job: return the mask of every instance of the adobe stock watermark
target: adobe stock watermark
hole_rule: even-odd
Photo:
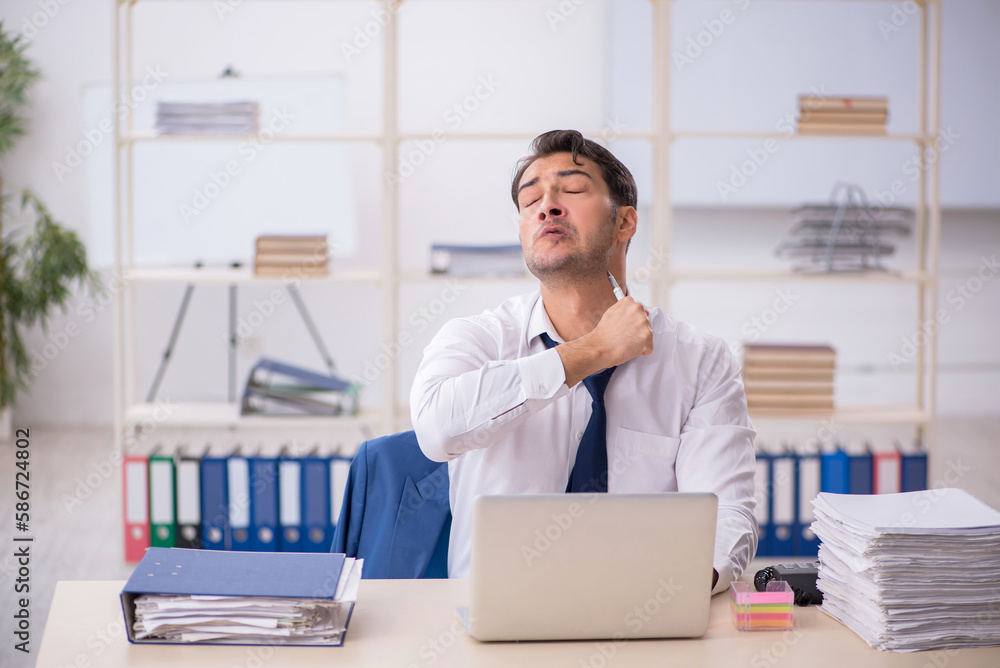
[[[681,73],[703,56],[707,49],[711,48],[727,29],[737,21],[739,15],[730,8],[726,8],[721,11],[717,18],[705,20],[701,23],[703,28],[693,35],[688,35],[682,50],[674,50],[672,56],[673,62],[678,72]],[[732,0],[732,4],[741,12],[745,11],[750,5],[750,0]]]
[[[544,14],[551,31],[555,32],[561,24],[565,23],[577,10],[581,5],[585,4],[588,0],[561,0],[558,4],[555,10],[551,9],[547,9]]]
[[[421,644],[416,652],[422,661],[418,663],[412,661],[406,668],[421,668],[421,666],[433,666],[450,648],[454,646],[458,639],[467,635],[461,621],[455,617],[448,627],[436,636]]]
[[[394,341],[381,341],[381,352],[366,360],[361,375],[355,375],[351,378],[352,382],[364,387],[375,380],[407,349],[415,343],[414,332],[422,333],[443,315],[449,305],[454,303],[468,287],[456,278],[446,280],[440,294],[428,303],[419,307],[409,315],[407,322],[409,328],[401,330]]]
[[[203,185],[194,189],[190,202],[181,202],[178,206],[178,212],[184,224],[189,224],[202,213],[231,186],[236,178],[242,173],[245,166],[253,162],[260,153],[284,131],[295,118],[286,108],[274,112],[268,121],[266,126],[254,136],[240,143],[236,150],[241,159],[232,159],[226,162],[221,171],[209,170],[208,179]]]
[[[38,10],[24,17],[21,28],[20,35],[25,42],[29,41],[36,37],[39,31],[45,28],[49,23],[53,19],[60,13],[63,7],[69,4],[72,0],[38,0],[37,4]]]
[[[799,300],[800,296],[794,293],[790,288],[779,288],[775,292],[771,305],[765,308],[756,316],[751,317],[741,325],[740,332],[748,341],[757,341],[785,314],[789,312]]]
[[[288,266],[281,278],[284,287],[272,289],[265,297],[253,300],[253,307],[247,315],[239,318],[234,333],[237,341],[244,341],[252,336],[256,330],[262,326],[288,301],[289,291],[295,289],[306,277],[314,275],[316,269],[327,266],[328,257],[325,249],[321,251],[317,251],[293,265]],[[225,333],[225,339],[229,342],[229,334]]]
[[[350,64],[353,59],[358,56],[380,36],[385,28],[395,17],[403,3],[397,1],[387,10],[384,6],[371,10],[370,14],[371,18],[362,26],[355,26],[353,38],[350,42],[342,41],[339,46],[346,63]]]
[[[985,284],[993,279],[1000,271],[1000,265],[995,254],[990,257],[982,256],[980,264],[974,274],[953,287],[945,296],[945,302],[953,308],[939,308],[932,318],[925,320],[920,328],[907,337],[902,337],[900,348],[887,354],[887,359],[893,371],[897,371],[902,366],[912,361],[921,349],[935,338],[942,327],[950,322],[953,313],[958,313],[966,307],[983,288]]]
[[[959,459],[947,461],[947,468],[941,476],[928,486],[927,490],[913,496],[910,500],[910,510],[904,511],[893,526],[898,527],[910,527],[916,525],[920,517],[925,516],[948,494],[945,490],[957,487],[963,478],[973,471],[973,467],[965,464]]]
[[[625,615],[622,623],[630,630],[633,637],[639,634],[662,610],[683,588],[672,579],[666,580],[661,578],[657,583],[658,589],[642,604],[637,606]],[[595,643],[597,649],[587,659],[581,659],[578,665],[582,668],[604,668],[614,659],[621,644],[627,641],[629,636],[623,631],[613,633],[611,641]]]
[[[121,291],[125,284],[123,277],[115,270],[109,284],[102,284],[96,295],[83,297],[71,311],[71,317],[60,327],[51,327],[46,331],[45,342],[40,349],[32,349],[29,354],[32,377],[36,377],[69,346],[71,342],[83,332],[80,322],[84,325],[89,325],[114,302],[115,296]]]
[[[962,136],[948,126],[945,130],[937,134],[931,142],[924,149],[905,160],[900,167],[900,171],[906,176],[911,184],[916,183],[923,171],[940,159],[941,155],[947,152]],[[871,198],[874,202],[871,207],[875,213],[894,205],[910,189],[903,180],[897,178],[892,181],[887,189],[873,191]]]
[[[534,533],[534,541],[530,544],[522,544],[519,549],[525,561],[526,565],[530,566],[547,552],[567,533],[571,530],[576,520],[584,515],[585,509],[581,502],[574,500],[569,503],[565,512],[550,514],[550,521],[544,528],[536,529]],[[580,487],[580,493],[585,495],[585,505],[592,505],[597,501],[602,491],[608,489],[610,475],[622,476],[638,462],[644,454],[656,454],[652,445],[647,449],[636,447],[623,452],[619,449],[609,463],[608,469],[599,476],[583,483]]]
[[[114,121],[111,116],[101,120],[96,126],[85,131],[82,139],[72,146],[66,145],[63,161],[53,160],[51,166],[55,176],[60,183],[84,163],[84,159],[93,153],[114,131]],[[123,95],[112,103],[112,115],[117,117],[120,122],[129,111],[133,110],[149,96],[169,75],[157,66],[147,66],[142,81],[131,88],[127,95]]]
[[[905,2],[892,4],[892,9],[888,19],[879,19],[876,24],[884,41],[888,41],[893,34],[901,30],[909,21],[914,16],[920,13],[920,6],[913,0],[906,0]]]
[[[63,493],[61,499],[65,512],[70,515],[87,500],[108,480],[120,469],[124,455],[132,452],[141,444],[150,439],[158,427],[167,421],[176,410],[177,406],[165,401],[158,401],[150,415],[142,420],[134,431],[129,433],[124,442],[123,453],[113,448],[103,459],[92,463],[88,469],[76,476],[72,494]]]
[[[750,664],[754,668],[769,668],[779,663],[786,655],[791,647],[797,644],[804,635],[803,631],[796,629],[791,629],[784,632],[780,639],[775,640],[770,646],[756,653],[752,658]]]
[[[404,155],[400,155],[396,171],[385,171],[383,176],[392,193],[437,151],[438,147],[448,139],[448,133],[443,127],[436,127],[430,134],[430,138],[414,140],[414,147]],[[491,75],[479,77],[477,85],[472,92],[461,100],[452,104],[442,115],[442,120],[452,132],[459,129],[503,84]]]
[[[774,124],[775,131],[781,134],[779,138],[767,138],[757,146],[746,149],[746,159],[731,165],[728,179],[716,181],[715,186],[721,200],[728,203],[730,196],[737,193],[780,151],[785,141],[797,133],[797,121],[795,115],[789,112],[780,117]],[[802,111],[803,118],[807,118],[817,105],[828,99],[832,94],[825,89],[825,83],[818,86],[810,86],[811,97]]]
[[[224,21],[227,17],[244,3],[244,0],[214,0],[212,5],[219,21]]]

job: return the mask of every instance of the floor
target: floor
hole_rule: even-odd
[[[121,475],[110,429],[32,429],[29,434],[30,503],[28,532],[15,531],[15,481],[17,448],[11,443],[0,444],[0,482],[6,491],[0,499],[0,531],[7,546],[0,550],[0,639],[0,667],[17,668],[33,666],[57,580],[125,580],[134,568],[122,560]],[[1000,509],[1000,417],[940,419],[928,437],[932,444],[929,478],[932,487],[962,487],[992,506]],[[30,655],[13,650],[13,615],[20,597],[30,598]],[[28,581],[29,591],[15,594],[20,566],[13,552],[28,544],[30,555]],[[15,542],[14,537],[34,536],[33,542]]]

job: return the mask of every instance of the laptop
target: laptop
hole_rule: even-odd
[[[480,496],[474,500],[471,554],[471,596],[466,625],[470,636],[482,641],[699,637],[708,627],[718,497],[711,493],[661,493],[657,494],[563,494]]]

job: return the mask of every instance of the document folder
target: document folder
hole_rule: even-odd
[[[796,490],[797,504],[793,545],[793,555],[798,556],[817,556],[820,541],[813,532],[811,526],[813,519],[813,508],[812,501],[821,492],[821,457],[818,450],[808,450],[804,447],[797,452],[796,463]]]
[[[201,496],[202,542],[203,549],[228,550],[231,546],[231,531],[229,521],[228,476],[228,457],[207,450],[202,458],[201,475]]]
[[[258,455],[249,459],[250,471],[250,531],[251,535],[250,548],[255,551],[278,551],[278,515],[279,511],[278,488],[278,462],[276,458]]]
[[[170,644],[276,644],[340,646],[354,607],[357,582],[360,578],[362,562],[336,553],[281,553],[195,550],[176,548],[151,548],[133,572],[122,591],[120,597],[129,641],[133,643]],[[317,642],[308,638],[297,639],[296,634],[274,635],[265,641],[255,640],[249,642],[232,636],[197,639],[192,641],[150,636],[135,624],[139,615],[136,606],[137,598],[145,594],[179,596],[260,598],[265,611],[267,605],[280,599],[295,599],[286,603],[320,602],[329,609],[330,604],[340,604],[340,630],[330,628],[330,635],[337,635],[331,640]],[[219,601],[198,601],[192,598],[190,616],[197,616],[201,604],[210,607]],[[296,621],[295,625],[309,624],[308,618]],[[256,614],[268,620],[267,613],[258,610]],[[206,637],[222,635],[205,633]]]
[[[786,448],[778,453],[772,453],[771,484],[772,493],[771,516],[772,533],[771,538],[771,556],[790,556],[794,554],[794,531],[797,513],[795,492],[796,484],[796,458],[794,453]]]
[[[149,455],[149,507],[151,546],[158,547],[174,547],[176,543],[177,526],[176,521],[176,507],[175,466],[173,456],[165,453],[159,445]]]
[[[835,451],[821,453],[821,491],[833,493],[850,493],[849,470],[850,464],[848,455],[838,446]]]
[[[927,469],[928,463],[926,451],[919,444],[912,449],[901,449],[901,492],[923,491],[927,489]]]
[[[286,451],[278,460],[279,486],[279,496],[280,550],[286,552],[303,552],[305,539],[302,518],[302,472],[301,459],[289,455]]]
[[[177,453],[176,466],[176,486],[177,532],[176,547],[196,549],[201,548],[202,544],[201,537],[201,462],[200,457],[192,456],[185,453],[182,446]]]
[[[331,548],[333,532],[331,519],[329,459],[317,453],[301,458],[302,475],[301,500],[302,517],[305,533],[301,548],[302,552],[328,552]]]
[[[229,521],[231,536],[230,550],[249,550],[251,545],[250,492],[250,478],[249,463],[246,457],[235,453],[227,459],[227,491],[229,507]]]
[[[141,560],[150,544],[150,535],[148,487],[148,454],[127,454],[123,460],[124,532],[124,550],[126,562],[137,562]]]

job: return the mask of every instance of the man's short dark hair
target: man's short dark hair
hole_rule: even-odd
[[[616,209],[620,206],[637,207],[637,188],[633,177],[628,169],[607,149],[594,141],[583,137],[580,132],[573,130],[553,130],[540,135],[533,140],[530,154],[519,161],[512,183],[511,194],[516,207],[520,209],[518,201],[518,188],[525,171],[535,160],[559,153],[571,153],[574,163],[579,164],[578,156],[582,156],[591,160],[599,166],[603,180],[608,184],[611,197]]]

